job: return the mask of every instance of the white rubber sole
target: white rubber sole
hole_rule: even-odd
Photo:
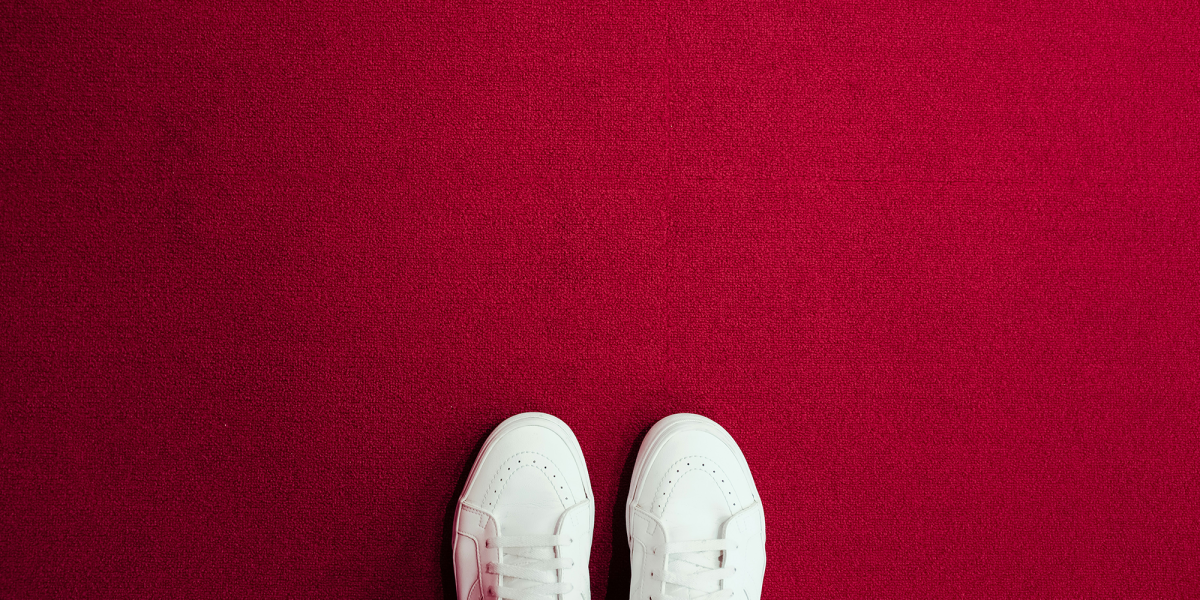
[[[678,413],[659,420],[648,432],[640,447],[633,471],[629,494],[627,498],[625,515],[627,539],[630,550],[634,549],[631,523],[632,509],[639,490],[644,483],[643,479],[645,470],[653,462],[662,446],[662,442],[671,435],[683,429],[699,429],[709,432],[726,444],[733,453],[738,457],[745,476],[750,483],[754,501],[760,501],[759,494],[747,462],[740,448],[730,434],[716,422],[703,416],[686,413]]]
[[[565,422],[549,414],[536,412],[528,412],[512,416],[500,423],[487,437],[474,462],[456,506],[452,528],[452,560],[455,573],[458,573],[457,556],[457,544],[458,538],[457,529],[462,505],[465,495],[475,478],[480,465],[488,455],[494,446],[494,441],[504,434],[517,428],[532,425],[542,426],[555,432],[567,445],[571,450],[583,479],[585,498],[594,499],[590,479],[579,442]]]

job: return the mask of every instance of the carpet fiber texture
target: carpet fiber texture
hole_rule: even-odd
[[[1200,590],[1200,10],[1197,2],[532,2],[10,2],[0,9],[0,301],[2,420],[0,455],[0,596],[7,598],[441,598],[453,595],[448,534],[453,505],[483,437],[505,417],[530,409],[554,413],[575,429],[588,461],[599,508],[591,572],[595,598],[624,598],[629,570],[621,514],[637,444],[657,418],[695,411],[721,422],[743,446],[767,508],[767,597],[1196,597]]]

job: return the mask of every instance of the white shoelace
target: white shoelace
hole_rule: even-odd
[[[490,597],[513,600],[534,600],[540,598],[552,598],[560,594],[571,593],[571,584],[558,581],[556,570],[574,567],[574,561],[568,558],[556,558],[556,548],[568,545],[574,541],[565,535],[527,535],[523,536],[502,536],[484,541],[487,548],[500,548],[501,562],[487,564],[488,572],[501,576],[501,584],[488,591]]]
[[[719,539],[715,540],[683,541],[671,543],[655,548],[653,552],[666,554],[668,571],[664,573],[652,573],[652,578],[663,581],[666,585],[667,598],[685,600],[726,600],[733,598],[734,590],[722,588],[723,580],[736,572],[736,568],[720,567],[722,554],[736,548],[731,540]]]

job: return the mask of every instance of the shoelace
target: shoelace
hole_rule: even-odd
[[[724,580],[736,572],[736,568],[720,567],[720,554],[736,548],[731,540],[717,539],[668,543],[653,550],[656,553],[666,553],[667,559],[668,571],[663,573],[652,573],[652,578],[662,581],[669,586],[677,586],[673,589],[668,587],[668,598],[684,600],[726,600],[733,598],[734,590],[721,588]],[[694,596],[692,592],[698,592],[702,595]]]
[[[573,540],[566,536],[554,535],[502,536],[485,541],[485,547],[501,549],[501,563],[488,563],[487,571],[501,576],[500,585],[488,590],[490,597],[513,600],[534,600],[538,598],[552,598],[559,594],[571,593],[571,584],[558,581],[556,570],[574,567],[573,559],[555,557],[555,548],[569,545]]]

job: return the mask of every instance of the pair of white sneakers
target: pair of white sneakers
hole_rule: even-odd
[[[524,413],[505,420],[488,436],[471,471],[456,510],[452,552],[459,600],[559,598],[574,600],[590,599],[589,562],[595,510],[594,498],[580,444],[564,422],[546,413]],[[717,423],[696,414],[676,414],[660,420],[647,434],[636,459],[625,514],[631,558],[631,599],[665,600],[669,598],[758,600],[761,594],[766,559],[764,511],[748,465],[734,439]]]

